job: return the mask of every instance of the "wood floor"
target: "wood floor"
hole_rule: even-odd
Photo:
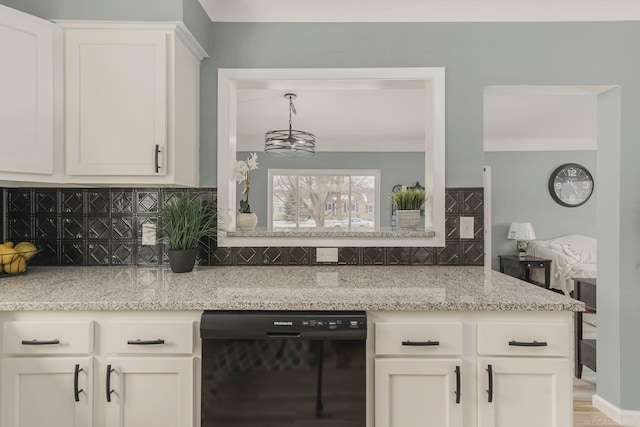
[[[585,368],[582,379],[578,379],[574,377],[574,422],[573,427],[614,426],[620,426],[592,406],[591,401],[592,397],[596,392],[595,378],[596,374]]]

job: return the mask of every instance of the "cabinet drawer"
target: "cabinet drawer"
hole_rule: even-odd
[[[93,350],[93,321],[69,322],[18,322],[8,322],[3,325],[3,336],[2,341],[4,354],[26,355],[31,354],[90,354]]]
[[[151,353],[166,354],[189,354],[193,353],[194,337],[194,331],[193,322],[189,321],[171,322],[132,322],[111,322],[104,325],[105,348],[109,353],[126,354],[147,354]]]
[[[568,325],[563,323],[499,323],[481,322],[478,326],[478,352],[482,355],[534,356],[569,356],[571,337]]]
[[[432,322],[416,323],[376,322],[375,327],[375,355],[422,355],[427,356],[460,355],[462,351],[462,324],[458,322]]]

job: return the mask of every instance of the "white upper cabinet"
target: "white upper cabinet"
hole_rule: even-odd
[[[62,30],[51,22],[0,5],[0,56],[3,62],[0,71],[0,180],[53,182],[61,179],[62,159]]]
[[[197,186],[199,179],[199,141],[198,126],[199,104],[199,64],[205,53],[182,24],[66,22],[58,22],[64,28],[65,96],[65,182],[95,184],[149,184]]]

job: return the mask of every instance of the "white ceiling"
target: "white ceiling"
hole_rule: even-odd
[[[199,0],[212,21],[217,22],[540,22],[563,21],[640,21],[640,1],[636,0],[430,0]]]
[[[410,81],[364,81],[353,82],[309,81],[271,81],[268,88],[238,89],[237,126],[237,146],[239,151],[261,151],[264,147],[264,133],[269,130],[288,129],[289,101],[283,97],[285,93],[292,92],[298,96],[294,101],[297,114],[292,115],[293,128],[315,134],[317,138],[316,151],[424,151],[426,122],[426,102],[424,89],[417,87],[424,82]]]

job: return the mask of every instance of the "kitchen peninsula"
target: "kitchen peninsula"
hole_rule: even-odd
[[[445,427],[507,425],[568,426],[572,416],[571,358],[572,352],[573,312],[585,309],[582,303],[482,267],[333,266],[329,267],[198,267],[191,274],[174,274],[167,268],[113,267],[32,267],[27,274],[0,280],[0,312],[2,323],[1,426],[35,427],[41,420],[31,413],[16,424],[20,411],[42,396],[59,412],[68,409],[58,425],[70,425],[85,417],[78,425],[106,427],[136,425],[136,419],[162,426],[199,427],[201,348],[198,327],[202,310],[365,310],[368,316],[367,361],[367,427],[414,426],[419,413],[428,413],[429,423],[420,425]],[[75,386],[76,406],[66,403],[67,393],[58,390],[54,375]],[[146,408],[138,393],[154,392],[154,402]],[[56,340],[58,345],[32,345],[40,340]],[[24,390],[33,390],[40,379],[43,390],[26,395]],[[426,342],[438,345],[408,346],[402,342]],[[136,345],[149,339],[161,345]]]

